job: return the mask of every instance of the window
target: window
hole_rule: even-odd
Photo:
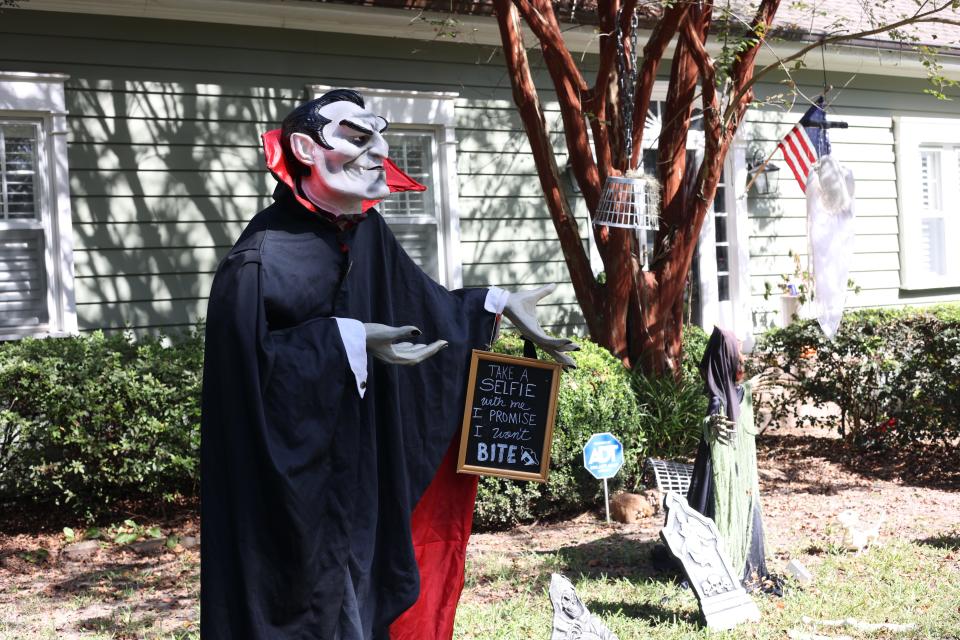
[[[378,209],[405,250],[423,270],[440,283],[450,288],[462,287],[462,266],[459,260],[459,229],[457,207],[456,143],[454,125],[454,102],[458,94],[357,88],[368,109],[386,118],[390,125],[385,137],[390,147],[389,156],[403,171],[427,187],[427,191],[395,193],[378,205]],[[308,94],[316,98],[335,87],[313,85],[308,88]]]
[[[730,245],[728,235],[728,214],[726,198],[726,177],[728,172],[724,170],[721,175],[713,202],[713,211],[714,223],[718,302],[730,301]]]
[[[73,261],[66,150],[66,131],[63,84],[65,76],[46,74],[0,73],[0,339],[11,339],[28,335],[54,335],[77,332],[77,324],[73,288]]]
[[[442,240],[437,212],[438,206],[435,176],[440,174],[439,168],[434,161],[436,141],[433,132],[404,131],[401,127],[388,131],[385,137],[390,147],[390,157],[400,169],[428,188],[426,192],[405,192],[393,194],[379,205],[378,209],[391,228],[403,248],[428,275],[439,281],[439,247]]]
[[[950,250],[960,242],[960,120],[909,118],[896,118],[901,248],[901,281],[904,288],[921,289],[960,286],[960,252]]]

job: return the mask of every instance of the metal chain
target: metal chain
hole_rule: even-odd
[[[639,20],[635,7],[631,17],[631,51],[629,60],[623,44],[623,37],[621,25],[622,9],[618,9],[616,31],[617,64],[621,111],[623,122],[624,153],[627,171],[632,169],[632,148],[634,99],[637,81],[637,35]]]

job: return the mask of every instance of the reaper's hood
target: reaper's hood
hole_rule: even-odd
[[[308,210],[328,217],[336,221],[337,216],[318,208],[311,202],[302,196],[298,187],[288,168],[281,144],[281,129],[276,129],[267,132],[262,135],[263,146],[267,167],[275,178],[281,183],[289,187],[297,201]],[[387,183],[391,193],[407,191],[424,191],[428,188],[407,175],[388,158],[384,158],[384,165]],[[362,206],[364,214],[368,210],[381,200],[364,200]]]

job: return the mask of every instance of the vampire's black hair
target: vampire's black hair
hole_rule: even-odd
[[[325,106],[332,103],[342,101],[349,101],[365,109],[364,99],[355,91],[347,89],[334,89],[315,99],[298,106],[285,117],[281,126],[281,146],[288,169],[294,178],[310,175],[310,168],[300,163],[292,151],[290,143],[290,138],[292,134],[297,132],[307,134],[316,142],[328,150],[332,148],[323,137],[322,128],[331,121],[320,114],[320,110]]]

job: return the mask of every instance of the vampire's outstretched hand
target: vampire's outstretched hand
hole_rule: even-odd
[[[556,288],[556,284],[551,284],[535,289],[511,292],[504,308],[503,313],[523,335],[539,346],[565,367],[576,368],[576,363],[566,352],[579,350],[579,345],[566,338],[555,338],[546,334],[539,324],[536,314],[536,305],[538,301],[553,292]]]
[[[396,327],[375,323],[363,323],[366,331],[366,343],[368,351],[375,357],[390,364],[405,365],[415,365],[434,355],[449,344],[444,340],[438,340],[429,344],[415,344],[408,342],[393,342],[405,338],[414,338],[420,336],[421,332],[417,327],[411,326]]]

